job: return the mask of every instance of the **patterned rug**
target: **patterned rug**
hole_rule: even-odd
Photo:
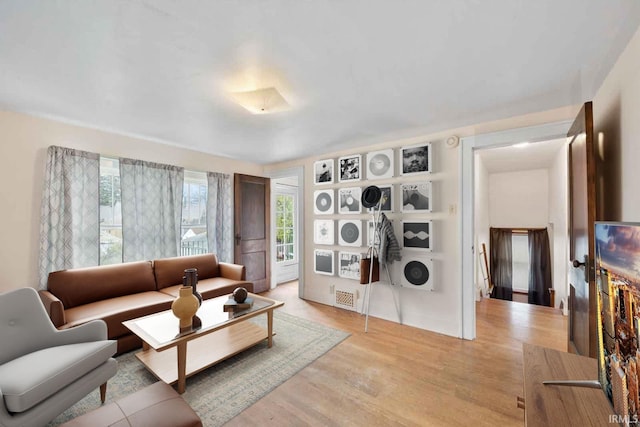
[[[274,315],[274,331],[276,335],[271,349],[267,348],[266,342],[262,343],[187,379],[187,388],[183,396],[203,421],[204,426],[218,426],[222,425],[348,337],[348,333],[334,329],[275,310]],[[132,393],[157,381],[135,357],[135,351],[118,356],[118,373],[108,381],[107,403]],[[99,392],[96,390],[52,421],[48,426],[56,426],[93,409],[99,407]],[[266,322],[266,316],[260,316],[251,320],[263,326]]]

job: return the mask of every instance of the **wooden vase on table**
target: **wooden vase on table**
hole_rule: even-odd
[[[193,317],[199,308],[199,302],[197,298],[193,293],[191,286],[184,286],[179,289],[179,295],[177,299],[173,301],[171,308],[173,313],[179,320],[180,333],[191,329]]]

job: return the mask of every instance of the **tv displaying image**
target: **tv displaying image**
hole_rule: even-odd
[[[640,330],[640,223],[617,223],[595,222],[595,267],[597,292],[599,381],[603,390],[611,402],[615,412],[626,425],[636,425],[639,418],[640,404],[639,390],[640,352],[638,348],[638,338]]]

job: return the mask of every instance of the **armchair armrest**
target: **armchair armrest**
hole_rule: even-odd
[[[101,320],[93,320],[86,323],[67,329],[55,331],[55,338],[59,345],[74,344],[74,343],[89,342],[107,340],[108,336],[106,321]]]
[[[54,295],[50,292],[46,290],[39,290],[38,293],[46,311],[52,322],[57,329],[66,323],[64,306],[61,300]]]
[[[246,271],[245,266],[237,264],[226,263],[224,262],[219,262],[219,266],[220,276],[226,278],[233,280],[242,281],[246,280]]]

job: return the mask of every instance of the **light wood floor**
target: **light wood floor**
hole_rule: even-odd
[[[497,300],[483,300],[477,304],[477,339],[473,341],[462,340],[370,317],[368,333],[364,333],[364,317],[357,313],[302,300],[297,297],[297,281],[279,287],[263,295],[286,302],[282,311],[350,332],[351,336],[232,420],[226,426],[470,426],[523,426],[523,410],[516,408],[516,396],[522,396],[522,343],[526,342],[562,350],[566,347],[566,320],[557,309]]]

